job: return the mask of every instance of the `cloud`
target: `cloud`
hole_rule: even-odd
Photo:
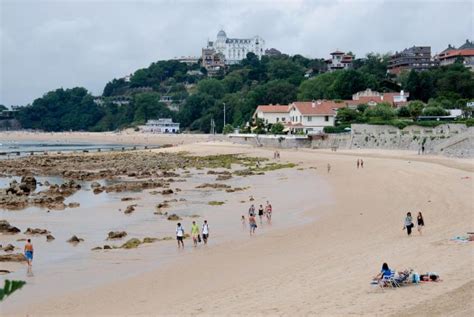
[[[84,86],[95,94],[100,94],[106,83],[113,78],[121,77],[160,59],[199,54],[207,39],[214,39],[219,28],[223,27],[229,37],[247,37],[259,35],[265,39],[267,47],[274,47],[290,54],[300,54],[310,57],[328,57],[330,50],[339,49],[354,52],[358,57],[370,52],[384,52],[400,50],[413,45],[431,45],[433,52],[438,52],[450,44],[459,45],[473,35],[473,1],[453,1],[447,2],[425,1],[328,1],[292,0],[281,1],[259,0],[240,0],[229,1],[207,0],[198,1],[186,0],[178,1],[164,0],[134,1],[114,0],[80,1],[2,0],[0,7],[1,12],[0,33],[0,103],[8,105],[15,104],[26,104],[50,90],[60,87]]]

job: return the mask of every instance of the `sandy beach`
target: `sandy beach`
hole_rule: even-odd
[[[322,150],[280,150],[282,162],[298,163],[298,175],[289,178],[293,185],[278,194],[287,205],[304,211],[299,217],[310,219],[290,226],[257,232],[257,236],[225,239],[225,229],[219,234],[225,242],[179,254],[177,259],[163,263],[160,267],[78,290],[64,292],[40,302],[24,300],[18,305],[23,290],[7,299],[0,310],[4,316],[74,316],[179,315],[283,315],[287,316],[304,315],[333,316],[357,315],[430,316],[467,316],[473,314],[473,243],[457,243],[449,239],[473,231],[473,193],[474,161],[425,156],[403,151],[349,151],[333,152]],[[383,262],[398,270],[413,268],[419,273],[436,272],[441,276],[442,282],[424,283],[383,291],[370,285],[371,278],[378,273]],[[274,149],[256,148],[222,142],[192,143],[196,140],[180,146],[153,151],[164,152],[186,151],[198,155],[233,153],[272,158]],[[410,237],[402,230],[404,217],[407,211],[424,213],[426,227],[420,236],[416,230]],[[298,196],[299,182],[310,188],[313,177],[315,193],[322,184],[328,184],[333,199],[322,205],[317,193],[305,199]],[[136,261],[143,261],[160,246],[151,245],[145,248],[130,251]],[[274,202],[275,222],[285,211]],[[271,178],[269,188],[280,186],[281,179]],[[364,158],[364,168],[356,169],[356,158]],[[115,269],[111,262],[104,262],[104,271]],[[329,162],[332,170],[328,173],[326,167]]]

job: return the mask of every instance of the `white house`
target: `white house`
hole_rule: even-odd
[[[274,124],[278,122],[284,123],[289,121],[289,105],[259,105],[256,110],[253,117],[261,119],[267,124]]]
[[[323,100],[314,100],[310,102],[294,102],[289,105],[289,112],[290,122],[285,125],[292,132],[302,132],[310,134],[322,132],[324,127],[329,126],[334,126],[335,124],[336,111],[340,108],[346,107],[346,103],[337,103],[333,101]]]
[[[178,133],[180,124],[179,123],[175,123],[171,120],[173,119],[165,118],[161,118],[157,120],[148,120],[145,126],[141,127],[143,132],[152,133]]]
[[[287,106],[281,105],[264,105],[258,106],[254,114],[254,118],[260,118],[267,124],[274,124],[278,122],[282,123],[288,131],[293,133],[300,132],[308,133],[309,134],[321,132],[325,126],[334,126],[336,113],[337,109],[348,106],[344,103],[337,103],[333,101],[323,100],[315,100],[317,101],[305,102],[293,102]]]

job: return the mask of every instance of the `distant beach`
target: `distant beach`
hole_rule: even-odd
[[[201,183],[215,183],[216,175],[208,173],[209,169],[190,169],[184,182],[170,182],[173,196],[151,195],[151,191],[92,194],[90,181],[81,182],[85,189],[69,197],[66,202],[79,202],[81,207],[49,212],[35,207],[17,211],[0,210],[0,217],[23,229],[30,226],[50,229],[57,239],[47,243],[43,237],[33,237],[36,247],[36,256],[33,267],[34,277],[26,278],[24,266],[11,265],[12,277],[25,279],[28,284],[2,304],[2,315],[55,315],[206,314],[346,315],[403,314],[414,309],[422,315],[467,315],[473,308],[465,300],[472,292],[472,246],[449,241],[452,237],[472,230],[472,202],[474,161],[427,156],[423,157],[405,151],[357,150],[336,152],[305,149],[280,150],[281,161],[273,161],[273,150],[206,140],[207,136],[176,135],[153,138],[176,146],[154,150],[150,153],[189,153],[196,156],[234,154],[267,159],[258,165],[294,163],[296,167],[264,171],[264,175],[236,176],[219,183],[248,189],[236,192],[196,189]],[[443,282],[377,292],[369,284],[371,277],[380,270],[383,261],[396,268],[412,267],[422,272],[435,271],[442,276]],[[185,252],[177,250],[174,238],[175,223],[155,213],[157,203],[176,198],[167,211],[180,215],[187,231],[193,218],[200,224],[206,218],[211,224],[210,246],[193,248],[190,240],[185,240]],[[242,230],[240,216],[245,215],[250,204],[261,204],[270,199],[274,212],[272,224],[260,224],[254,237]],[[405,212],[424,211],[427,226],[422,236],[407,237],[402,228]],[[144,244],[133,250],[120,249],[91,251],[93,247],[108,244],[119,245],[130,238],[171,236],[174,240]],[[106,241],[107,231],[126,230],[129,236],[117,242]],[[85,241],[73,247],[64,241],[74,233]],[[1,235],[1,244],[10,242],[21,248],[18,237]],[[90,140],[105,142],[114,134],[91,134]],[[138,204],[132,214],[124,216],[123,209],[130,204]],[[87,139],[89,134],[74,133],[70,140]],[[356,159],[364,157],[364,169],[356,169]],[[133,140],[140,137],[130,133],[120,140]],[[54,134],[54,139],[68,138],[68,134]],[[220,206],[210,206],[210,201],[225,202]],[[30,135],[19,134],[14,137],[32,139]],[[125,197],[140,199],[122,203]],[[182,176],[187,175],[180,169],[173,171]],[[439,300],[450,295],[450,303]],[[331,172],[325,169],[330,162]],[[240,168],[233,165],[232,172]]]

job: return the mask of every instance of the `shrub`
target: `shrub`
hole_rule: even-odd
[[[221,133],[225,134],[229,134],[234,132],[234,127],[230,124],[226,124],[223,128],[223,132]]]

